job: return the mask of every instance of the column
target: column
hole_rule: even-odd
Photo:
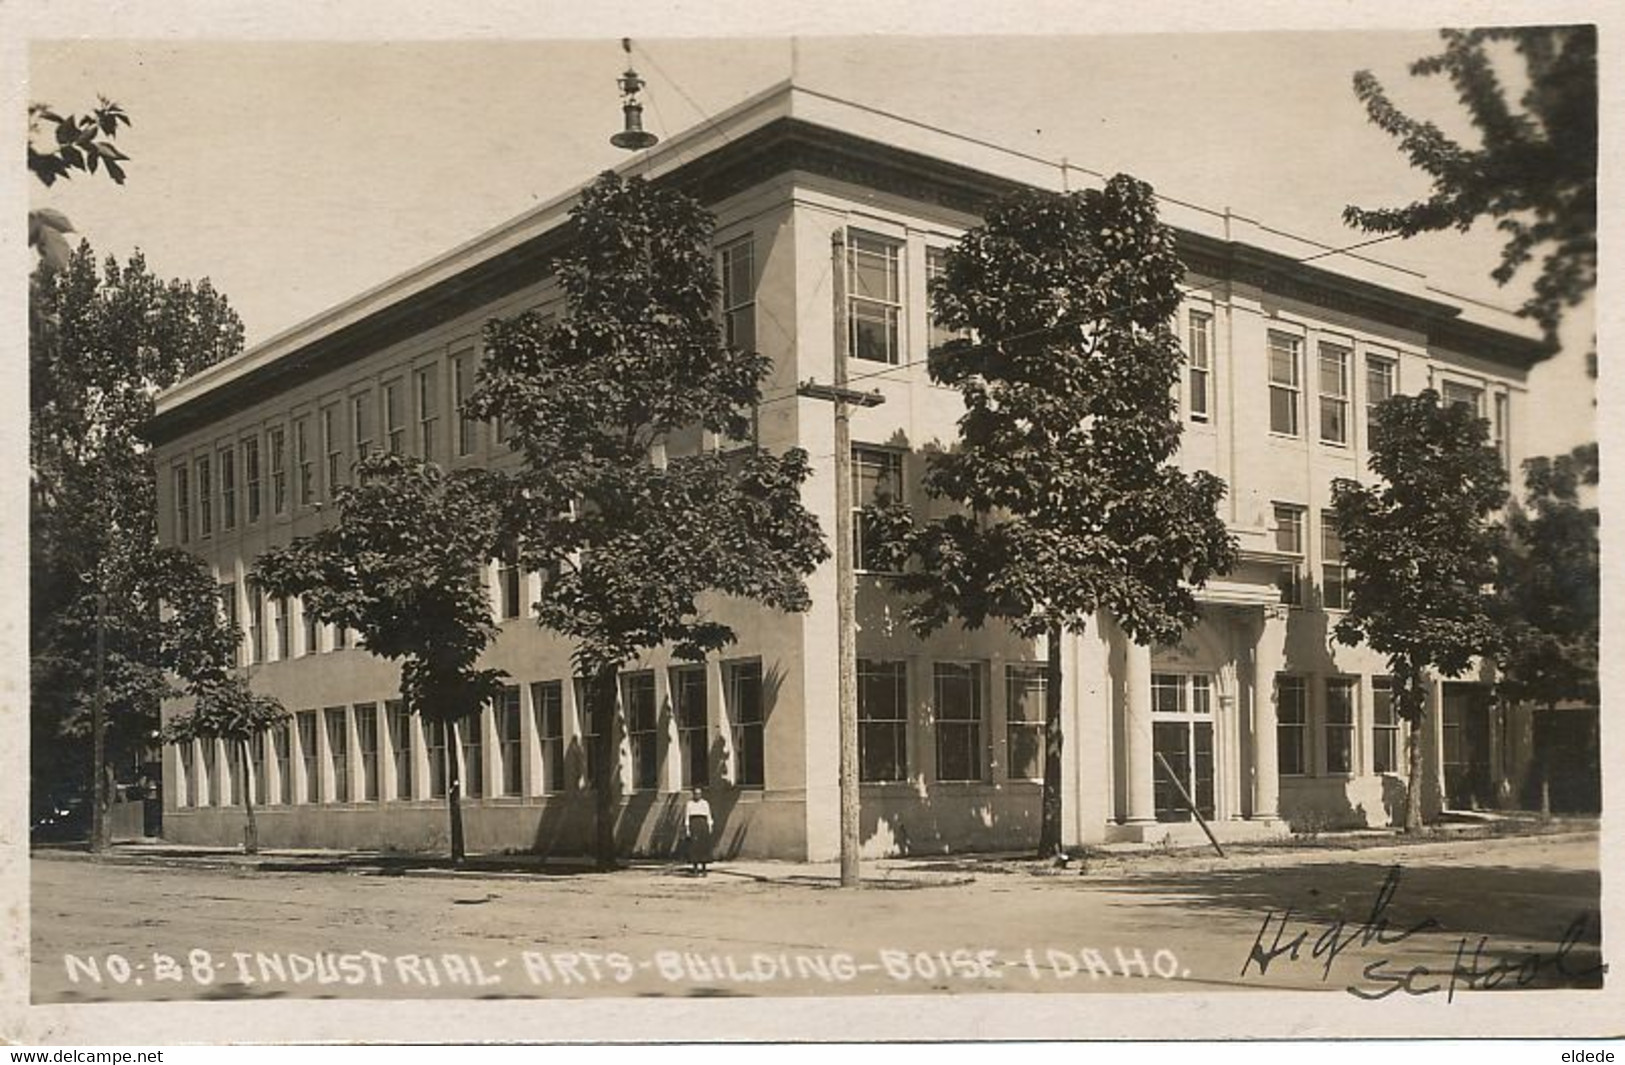
[[[1275,678],[1285,664],[1286,607],[1264,607],[1263,622],[1253,656],[1254,671],[1252,687],[1254,766],[1252,819],[1264,821],[1278,820],[1279,798],[1278,741]]]
[[[1124,738],[1124,768],[1127,784],[1127,824],[1155,823],[1154,754],[1151,713],[1151,673],[1149,648],[1126,638],[1124,703],[1125,709]]]

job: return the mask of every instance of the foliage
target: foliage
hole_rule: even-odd
[[[1438,393],[1428,389],[1416,396],[1395,396],[1376,407],[1371,430],[1370,468],[1382,481],[1372,488],[1344,478],[1333,483],[1333,502],[1348,575],[1349,607],[1335,628],[1335,639],[1350,646],[1362,642],[1389,659],[1395,712],[1415,729],[1424,718],[1428,670],[1459,677],[1477,657],[1496,653],[1501,637],[1491,593],[1499,531],[1490,518],[1506,502],[1505,477],[1497,451],[1486,445],[1487,423],[1464,404],[1440,405]],[[1411,743],[1410,795],[1419,796],[1421,743]],[[1407,828],[1420,828],[1420,801],[1407,802]]]
[[[131,120],[117,104],[100,97],[98,107],[88,115],[60,115],[47,104],[35,103],[28,107],[29,137],[27,161],[30,172],[47,188],[60,179],[70,179],[75,171],[95,173],[100,169],[121,186],[126,178],[121,164],[129,158],[112,143],[121,125],[128,126]],[[28,246],[36,248],[44,264],[59,270],[66,264],[70,251],[64,234],[74,231],[66,216],[49,208],[29,211]]]
[[[1552,339],[1564,309],[1580,302],[1595,287],[1598,132],[1597,29],[1586,25],[1441,30],[1445,50],[1411,64],[1413,76],[1448,75],[1481,141],[1477,148],[1467,147],[1447,136],[1433,123],[1409,117],[1391,102],[1383,86],[1366,70],[1355,75],[1354,87],[1372,122],[1395,138],[1413,166],[1432,177],[1432,195],[1403,207],[1370,210],[1349,206],[1344,220],[1368,232],[1409,236],[1450,227],[1465,231],[1481,218],[1493,218],[1508,238],[1493,277],[1504,285],[1541,249],[1545,249],[1541,272],[1521,312],[1537,320]],[[1527,85],[1516,111],[1510,101],[1489,49],[1505,42],[1524,60]]]
[[[925,634],[957,618],[973,629],[996,617],[1027,638],[1082,630],[1096,613],[1107,610],[1138,643],[1170,642],[1200,617],[1195,591],[1209,576],[1229,569],[1236,549],[1216,511],[1225,485],[1205,471],[1187,475],[1170,463],[1181,434],[1172,396],[1184,357],[1168,325],[1178,308],[1183,271],[1170,231],[1158,221],[1151,187],[1119,174],[1102,190],[1068,194],[1021,192],[997,204],[947,255],[944,275],[932,288],[935,320],[977,338],[953,340],[931,354],[932,380],[958,388],[965,403],[956,449],[930,455],[923,485],[930,496],[959,503],[963,512],[919,523],[899,501],[867,511],[866,520],[897,570],[911,626]],[[1059,847],[1060,657],[1051,653],[1043,849]]]
[[[1597,671],[1600,611],[1599,522],[1598,509],[1581,504],[1581,486],[1597,484],[1597,452],[1594,443],[1557,458],[1538,457],[1525,462],[1525,503],[1510,508],[1498,569],[1501,616],[1507,631],[1499,660],[1501,694],[1515,700],[1528,700],[1549,706],[1567,700],[1596,701],[1599,696]]]
[[[436,465],[403,455],[373,454],[355,465],[355,484],[336,491],[337,521],[316,533],[262,553],[253,565],[252,581],[274,596],[300,596],[307,617],[357,631],[371,654],[401,663],[401,694],[407,710],[434,724],[448,725],[475,715],[501,692],[503,671],[478,668],[479,658],[496,633],[485,575],[485,564],[498,555],[508,488],[499,475],[479,470],[447,474]],[[462,860],[461,824],[457,804],[456,757],[451,758],[447,793],[454,860]]]
[[[275,697],[255,693],[241,676],[227,674],[192,685],[193,709],[170,720],[161,732],[164,743],[175,744],[199,740],[224,740],[231,746],[247,743],[287,719],[289,714]]]
[[[31,295],[30,366],[30,623],[34,777],[38,788],[55,779],[82,779],[90,760],[87,752],[98,591],[105,595],[105,683],[110,759],[115,762],[148,742],[157,724],[159,701],[173,691],[166,672],[194,678],[220,657],[226,639],[219,629],[215,583],[200,562],[183,552],[157,546],[154,469],[142,434],[158,391],[188,374],[241,351],[242,325],[228,304],[207,282],[162,281],[151,273],[139,253],[122,265],[111,257],[99,268],[87,243],[80,246],[62,270],[37,270]]]
[[[577,240],[560,258],[556,274],[566,302],[558,324],[531,313],[488,324],[485,335],[486,360],[468,414],[499,419],[525,461],[515,476],[523,494],[513,512],[518,560],[544,576],[537,621],[574,642],[576,666],[602,696],[612,690],[614,670],[644,650],[668,643],[678,655],[696,660],[733,642],[734,632],[708,615],[700,597],[717,591],[793,612],[808,607],[805,578],[827,554],[816,521],[800,504],[800,490],[810,471],[806,454],[794,449],[779,457],[751,445],[728,451],[666,455],[666,440],[694,427],[744,442],[769,359],[724,344],[715,318],[719,292],[711,250],[712,218],[685,195],[607,173],[586,189],[571,216]],[[611,861],[608,803],[615,782],[605,773],[600,780],[599,860]],[[601,716],[599,733],[607,749],[612,733]]]

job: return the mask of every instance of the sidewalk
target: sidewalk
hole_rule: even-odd
[[[1501,844],[1530,845],[1598,835],[1594,818],[1506,826],[1456,825],[1414,840],[1394,831],[1331,833],[1279,842],[1236,845],[1221,859],[1209,847],[1169,849],[1146,844],[1098,845],[1084,848],[1066,864],[1037,860],[1024,853],[894,857],[863,860],[863,886],[879,888],[954,887],[992,875],[1066,876],[1119,875],[1147,872],[1257,869],[1356,859],[1373,863],[1427,859],[1429,852],[1447,852],[1492,839]],[[458,869],[444,855],[310,849],[267,849],[253,856],[231,848],[152,842],[115,844],[107,854],[95,857],[81,846],[40,846],[31,851],[34,858],[176,868],[238,869],[245,872],[330,873],[377,876],[521,879],[604,876],[587,858],[513,854],[474,854]],[[709,876],[719,881],[734,879],[810,887],[833,887],[839,885],[839,863],[739,859],[713,863]],[[618,878],[689,878],[684,863],[672,859],[624,859]]]

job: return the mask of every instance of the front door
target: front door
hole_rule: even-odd
[[[1445,799],[1447,807],[1457,809],[1480,809],[1492,805],[1493,795],[1491,780],[1489,707],[1485,690],[1477,684],[1445,683],[1441,724]]]
[[[1168,822],[1193,820],[1187,795],[1205,820],[1215,817],[1215,782],[1213,684],[1211,676],[1204,674],[1158,674],[1152,676],[1152,723],[1155,812],[1158,821]]]

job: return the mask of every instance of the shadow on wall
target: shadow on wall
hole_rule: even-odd
[[[860,827],[861,851],[864,857],[912,856],[980,851],[1007,851],[1037,847],[1041,816],[1040,789],[1035,785],[1015,789],[985,784],[938,784],[929,790],[919,781],[903,784],[866,786],[861,807]]]

